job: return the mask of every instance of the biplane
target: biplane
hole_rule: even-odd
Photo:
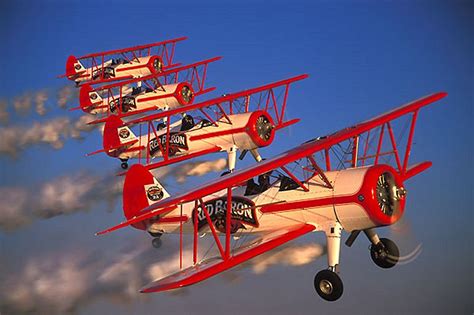
[[[66,63],[66,73],[59,77],[65,77],[75,82],[78,87],[81,84],[88,83],[95,84],[125,79],[130,79],[160,72],[169,68],[180,64],[173,64],[176,43],[188,39],[185,37],[178,38],[155,43],[108,51],[89,54],[79,57],[69,56]]]
[[[382,268],[390,268],[396,265],[399,259],[399,249],[392,240],[378,237],[375,228],[392,225],[398,221],[404,213],[407,195],[406,182],[432,165],[429,161],[413,164],[409,163],[415,128],[420,109],[447,96],[444,91],[421,98],[382,115],[331,134],[308,141],[275,157],[213,180],[209,183],[177,195],[171,196],[145,166],[138,164],[132,166],[126,175],[123,191],[123,209],[127,221],[98,233],[103,234],[129,226],[146,231],[154,237],[153,243],[158,244],[159,237],[164,233],[178,233],[180,237],[180,271],[145,286],[140,292],[157,292],[180,288],[200,282],[274,248],[311,232],[320,231],[326,233],[328,268],[317,273],[314,279],[314,287],[320,297],[329,301],[336,301],[343,294],[343,283],[339,275],[340,244],[343,230],[350,233],[345,245],[351,246],[362,230],[371,243],[370,254],[375,264]],[[200,258],[198,252],[200,237],[204,233],[211,234],[219,254],[211,258]],[[185,268],[183,264],[183,236],[186,232],[192,235],[192,265]],[[409,132],[403,144],[395,134],[400,120],[405,120],[405,127],[398,131]],[[245,243],[243,236],[254,235],[258,238]]]
[[[295,82],[306,78],[307,74],[294,77],[251,89],[226,95],[199,103],[183,106],[125,122],[115,115],[111,115],[104,119],[103,148],[88,155],[104,152],[111,157],[120,159],[122,168],[128,169],[128,159],[135,158],[140,162],[144,161],[148,170],[156,168],[215,152],[226,152],[228,156],[228,172],[234,171],[237,157],[237,150],[241,151],[241,159],[249,150],[257,162],[262,159],[257,149],[270,145],[274,141],[275,132],[300,121],[298,119],[284,120],[285,112],[290,85]],[[130,126],[140,125],[139,136],[135,135]],[[160,159],[156,163],[152,159]],[[147,127],[141,128],[144,123]]]
[[[187,65],[177,67],[161,72],[138,78],[102,86],[98,88],[94,88],[89,84],[85,84],[80,87],[79,96],[79,106],[73,109],[82,109],[85,113],[98,114],[102,117],[91,123],[99,123],[104,122],[106,117],[113,114],[121,118],[146,112],[156,110],[165,110],[172,109],[192,103],[196,97],[215,90],[215,87],[205,87],[208,64],[221,59],[221,57],[216,57]]]

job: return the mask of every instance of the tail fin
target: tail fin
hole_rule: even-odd
[[[96,106],[94,105],[98,104],[99,106],[102,105],[102,97],[94,90],[90,84],[86,84],[82,86],[81,86],[79,94],[79,100],[80,106],[84,112],[89,113],[90,113],[94,110]]]
[[[152,204],[169,197],[169,194],[152,174],[141,164],[135,164],[130,168],[126,174],[123,190],[123,208],[124,214],[127,220],[139,215],[140,211]]]
[[[67,60],[66,65],[66,76],[70,79],[75,81],[76,77],[86,71],[84,67],[76,57],[72,55],[70,55]]]
[[[106,152],[113,151],[119,149],[121,146],[130,144],[133,141],[137,139],[134,133],[128,127],[124,125],[123,121],[115,115],[111,115],[105,120],[103,139],[103,147]]]

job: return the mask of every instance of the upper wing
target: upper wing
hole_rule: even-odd
[[[138,51],[143,50],[147,50],[156,47],[164,46],[168,44],[173,44],[177,42],[182,41],[187,39],[187,37],[180,37],[178,38],[172,39],[150,44],[136,46],[125,48],[107,51],[88,54],[77,58],[78,60],[84,59],[93,58],[112,55]]]
[[[308,78],[307,73],[294,77],[235,93],[231,93],[220,97],[170,110],[133,120],[128,122],[127,125],[132,125],[140,123],[153,121],[171,117],[172,116],[199,110],[203,114],[215,125],[216,120],[211,117],[213,111],[221,116],[225,116],[242,112],[247,112],[264,109],[270,112],[277,126],[284,124],[284,117],[288,92],[289,87],[291,83]],[[279,104],[276,96],[274,90],[280,87],[285,87],[284,95],[281,104]],[[211,109],[210,112],[205,112],[204,109]]]
[[[204,280],[233,267],[256,256],[271,250],[276,247],[314,230],[315,226],[308,224],[292,226],[270,233],[263,236],[259,239],[236,249],[232,252],[231,258],[223,259],[220,257],[214,257],[182,270],[176,273],[155,281],[149,284],[145,287],[141,289],[141,293],[159,292],[184,287]]]

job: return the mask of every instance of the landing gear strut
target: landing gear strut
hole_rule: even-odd
[[[328,301],[334,301],[340,298],[343,293],[343,283],[338,273],[340,246],[342,226],[338,222],[328,227],[325,232],[327,241],[328,263],[328,268],[317,273],[314,279],[314,286],[316,291],[320,297]]]

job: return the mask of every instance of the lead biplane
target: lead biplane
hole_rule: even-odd
[[[61,76],[73,81],[78,85],[86,83],[95,84],[125,79],[129,79],[156,73],[178,65],[173,63],[175,48],[177,42],[187,39],[185,36],[178,38],[155,43],[108,51],[89,54],[81,57],[69,56],[66,63],[66,73]]]
[[[80,87],[79,96],[79,106],[73,109],[77,109],[81,108],[84,112],[92,114],[98,114],[102,117],[90,123],[92,124],[104,122],[106,117],[113,114],[121,118],[126,117],[131,115],[142,114],[149,111],[173,109],[182,106],[191,104],[196,97],[215,90],[215,87],[205,87],[208,65],[213,62],[221,59],[221,57],[215,57],[213,58],[182,66],[177,67],[155,74],[102,86],[98,88],[94,88],[89,84],[85,84]]]
[[[237,150],[241,150],[241,159],[249,150],[257,162],[262,159],[257,148],[268,146],[273,142],[276,131],[298,122],[299,119],[285,120],[284,116],[290,85],[294,82],[305,79],[307,74],[294,77],[255,88],[226,95],[199,103],[183,106],[133,120],[126,123],[114,114],[105,118],[103,140],[103,149],[90,153],[89,155],[103,152],[122,161],[122,169],[128,168],[128,159],[135,158],[145,162],[147,169],[156,168],[215,152],[227,152],[229,173],[234,170],[237,156]],[[139,135],[135,135],[129,127],[140,124]],[[146,130],[142,130],[142,124],[147,124]],[[151,163],[153,159],[161,160]]]
[[[386,238],[379,238],[374,228],[392,225],[400,219],[405,209],[407,193],[405,184],[407,180],[429,168],[432,163],[428,161],[409,165],[409,161],[417,118],[420,108],[447,96],[442,92],[424,97],[375,118],[323,137],[318,137],[280,155],[243,169],[181,194],[171,197],[152,174],[143,165],[135,164],[126,174],[123,193],[123,209],[127,221],[98,233],[103,234],[128,226],[149,232],[154,237],[158,238],[164,233],[180,233],[180,271],[147,285],[140,292],[158,292],[184,287],[204,280],[285,243],[313,231],[323,231],[327,240],[328,268],[317,273],[314,279],[315,290],[324,300],[335,301],[343,294],[343,284],[339,274],[339,260],[342,229],[351,233],[345,244],[350,247],[362,230],[371,242],[370,255],[375,264],[382,268],[391,268],[399,261],[399,250],[394,242]],[[199,235],[206,232],[212,235],[220,255],[206,260],[198,256]],[[183,233],[191,233],[193,240],[193,265],[183,268]],[[395,126],[404,118],[409,127],[405,145],[401,146],[395,135]],[[256,240],[240,245],[242,237],[235,241],[232,236],[250,235],[262,235]],[[253,180],[258,176],[258,184]]]

